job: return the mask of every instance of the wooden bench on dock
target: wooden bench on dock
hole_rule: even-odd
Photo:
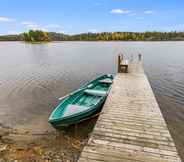
[[[125,69],[125,72],[129,72],[128,71],[129,60],[122,60],[121,65],[120,63],[120,67]]]
[[[124,60],[122,55],[119,55],[118,58],[118,71],[119,73],[123,72],[127,73],[128,71],[129,60],[125,59],[127,60]]]

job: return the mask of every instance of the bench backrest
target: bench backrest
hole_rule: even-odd
[[[129,60],[122,60],[121,65],[128,65],[129,64]]]

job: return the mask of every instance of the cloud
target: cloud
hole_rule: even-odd
[[[14,30],[11,30],[6,33],[12,35],[17,34],[21,34],[22,32]]]
[[[96,29],[89,29],[88,32],[94,33],[98,33],[99,31]]]
[[[156,12],[152,10],[147,10],[143,12],[145,13],[143,14],[154,14]]]
[[[129,16],[136,16],[138,14],[134,13],[130,13]]]
[[[27,21],[22,21],[21,24],[24,25],[37,24],[35,22]]]
[[[109,12],[112,14],[128,14],[132,12],[131,10],[123,9],[113,9]]]
[[[20,23],[26,27],[26,28],[36,30],[45,30],[43,31],[56,30],[57,28],[57,31],[60,27],[60,25],[56,24],[54,24],[42,25],[35,22],[29,21],[23,21]]]
[[[22,20],[21,25],[26,26],[24,27],[28,30],[32,30],[30,29],[35,30],[40,30],[48,32],[49,31],[58,32],[65,33],[67,32],[63,30],[59,24],[44,24],[46,25],[35,23],[37,22],[29,21],[23,21]]]
[[[176,24],[174,25],[163,27],[162,28],[163,31],[184,31],[184,24]]]
[[[16,20],[6,17],[0,17],[0,22],[11,22]]]
[[[22,21],[21,24],[25,26],[27,29],[40,30],[47,31],[45,28],[38,24],[34,22],[30,21]]]
[[[26,26],[28,28],[36,28],[40,26],[37,24],[37,23],[29,21],[25,21],[21,22],[21,24]]]
[[[56,32],[60,33],[67,34],[67,31],[62,30],[60,30]]]
[[[60,25],[56,24],[50,24],[46,25],[46,28],[60,28]]]
[[[39,25],[37,24],[28,24],[27,27],[30,28],[39,28]]]

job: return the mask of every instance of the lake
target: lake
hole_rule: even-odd
[[[184,154],[184,69],[184,42],[54,42],[46,44],[31,44],[20,42],[0,42],[0,124],[6,126],[19,129],[24,129],[32,131],[43,130],[52,130],[51,126],[47,122],[49,114],[58,103],[58,98],[63,96],[76,89],[83,84],[98,75],[105,73],[116,73],[117,69],[116,60],[117,62],[117,56],[120,52],[124,54],[128,57],[132,55],[137,56],[140,52],[143,56],[145,71],[153,89],[158,102],[174,139],[180,151],[180,154]]]

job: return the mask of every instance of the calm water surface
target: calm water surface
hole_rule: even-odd
[[[0,124],[20,129],[43,130],[47,130],[52,129],[47,122],[49,114],[58,103],[58,98],[78,88],[79,86],[100,74],[107,73],[116,73],[116,57],[119,52],[122,52],[128,56],[142,53],[144,58],[144,67],[155,94],[170,130],[180,151],[180,153],[184,155],[184,42],[57,42],[45,44],[26,44],[22,42],[0,42]]]

